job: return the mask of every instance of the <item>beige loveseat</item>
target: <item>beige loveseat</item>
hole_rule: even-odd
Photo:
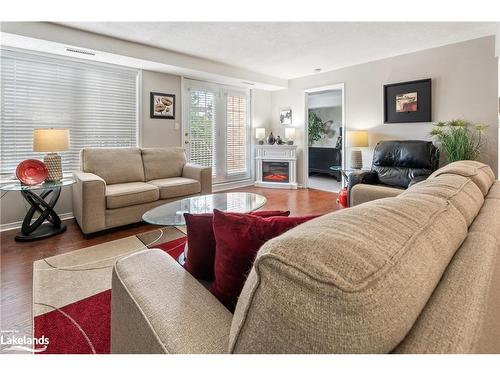
[[[325,215],[297,227],[263,245],[258,254],[240,297],[234,315],[224,308],[205,288],[170,257],[160,250],[146,250],[123,258],[116,263],[112,279],[112,353],[449,353],[500,352],[500,184],[489,167],[477,162],[465,161],[451,164],[436,171],[426,181],[415,184],[397,197],[381,199]]]
[[[81,150],[80,159],[81,171],[73,173],[77,183],[73,187],[73,213],[83,233],[87,234],[127,224],[139,222],[146,211],[156,206],[185,197],[201,194],[210,194],[212,189],[211,169],[187,163],[183,148],[89,148]]]

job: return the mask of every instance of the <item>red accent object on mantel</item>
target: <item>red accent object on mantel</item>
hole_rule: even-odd
[[[42,183],[47,178],[48,174],[48,170],[46,166],[42,161],[34,159],[27,159],[18,164],[16,171],[16,177],[24,184],[30,185],[34,185]]]
[[[214,279],[214,265],[216,248],[216,244],[213,227],[213,213],[199,214],[193,214],[185,213],[184,216],[186,223],[188,244],[188,248],[186,260],[184,267],[190,274],[196,278],[210,281]],[[269,210],[251,212],[251,215],[262,217],[285,216],[289,216],[291,211]]]
[[[211,286],[210,291],[233,313],[238,298],[260,247],[269,240],[297,226],[319,216],[287,217],[279,217],[261,218],[256,216],[244,214],[225,213],[214,209],[214,217],[213,226],[216,243],[215,262],[214,267],[215,279]]]

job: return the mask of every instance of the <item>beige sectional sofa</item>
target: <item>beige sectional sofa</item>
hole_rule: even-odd
[[[146,250],[123,258],[115,264],[112,280],[112,353],[451,353],[500,352],[500,184],[489,167],[478,162],[464,161],[451,164],[436,171],[425,181],[414,185],[396,197],[380,199],[322,216],[297,227],[263,245],[258,254],[240,297],[233,316],[208,291],[173,259],[160,250]]]
[[[146,211],[156,206],[185,197],[201,194],[210,194],[212,190],[211,168],[203,167],[186,163],[185,154],[183,148],[89,148],[81,150],[80,159],[81,171],[73,173],[77,183],[73,187],[73,209],[74,215],[83,233],[88,234],[123,225],[139,222]]]

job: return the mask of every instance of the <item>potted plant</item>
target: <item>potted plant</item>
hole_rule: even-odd
[[[436,144],[444,153],[449,163],[460,160],[476,160],[480,154],[480,150],[484,143],[484,139],[482,136],[487,126],[482,124],[474,124],[462,119],[458,119],[445,122],[434,123],[434,127],[430,133]]]
[[[315,142],[321,139],[324,135],[324,129],[323,122],[319,116],[315,113],[311,111],[309,111],[308,120],[308,136],[309,146],[312,146],[314,142]]]

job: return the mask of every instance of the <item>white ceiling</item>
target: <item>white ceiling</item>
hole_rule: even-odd
[[[498,30],[498,23],[462,22],[415,23],[351,22],[302,22],[298,23],[286,22],[256,22],[226,23],[208,22],[66,22],[63,25],[207,59],[275,77],[287,79],[313,74],[315,68],[321,68],[323,72],[375,60],[495,34]]]

